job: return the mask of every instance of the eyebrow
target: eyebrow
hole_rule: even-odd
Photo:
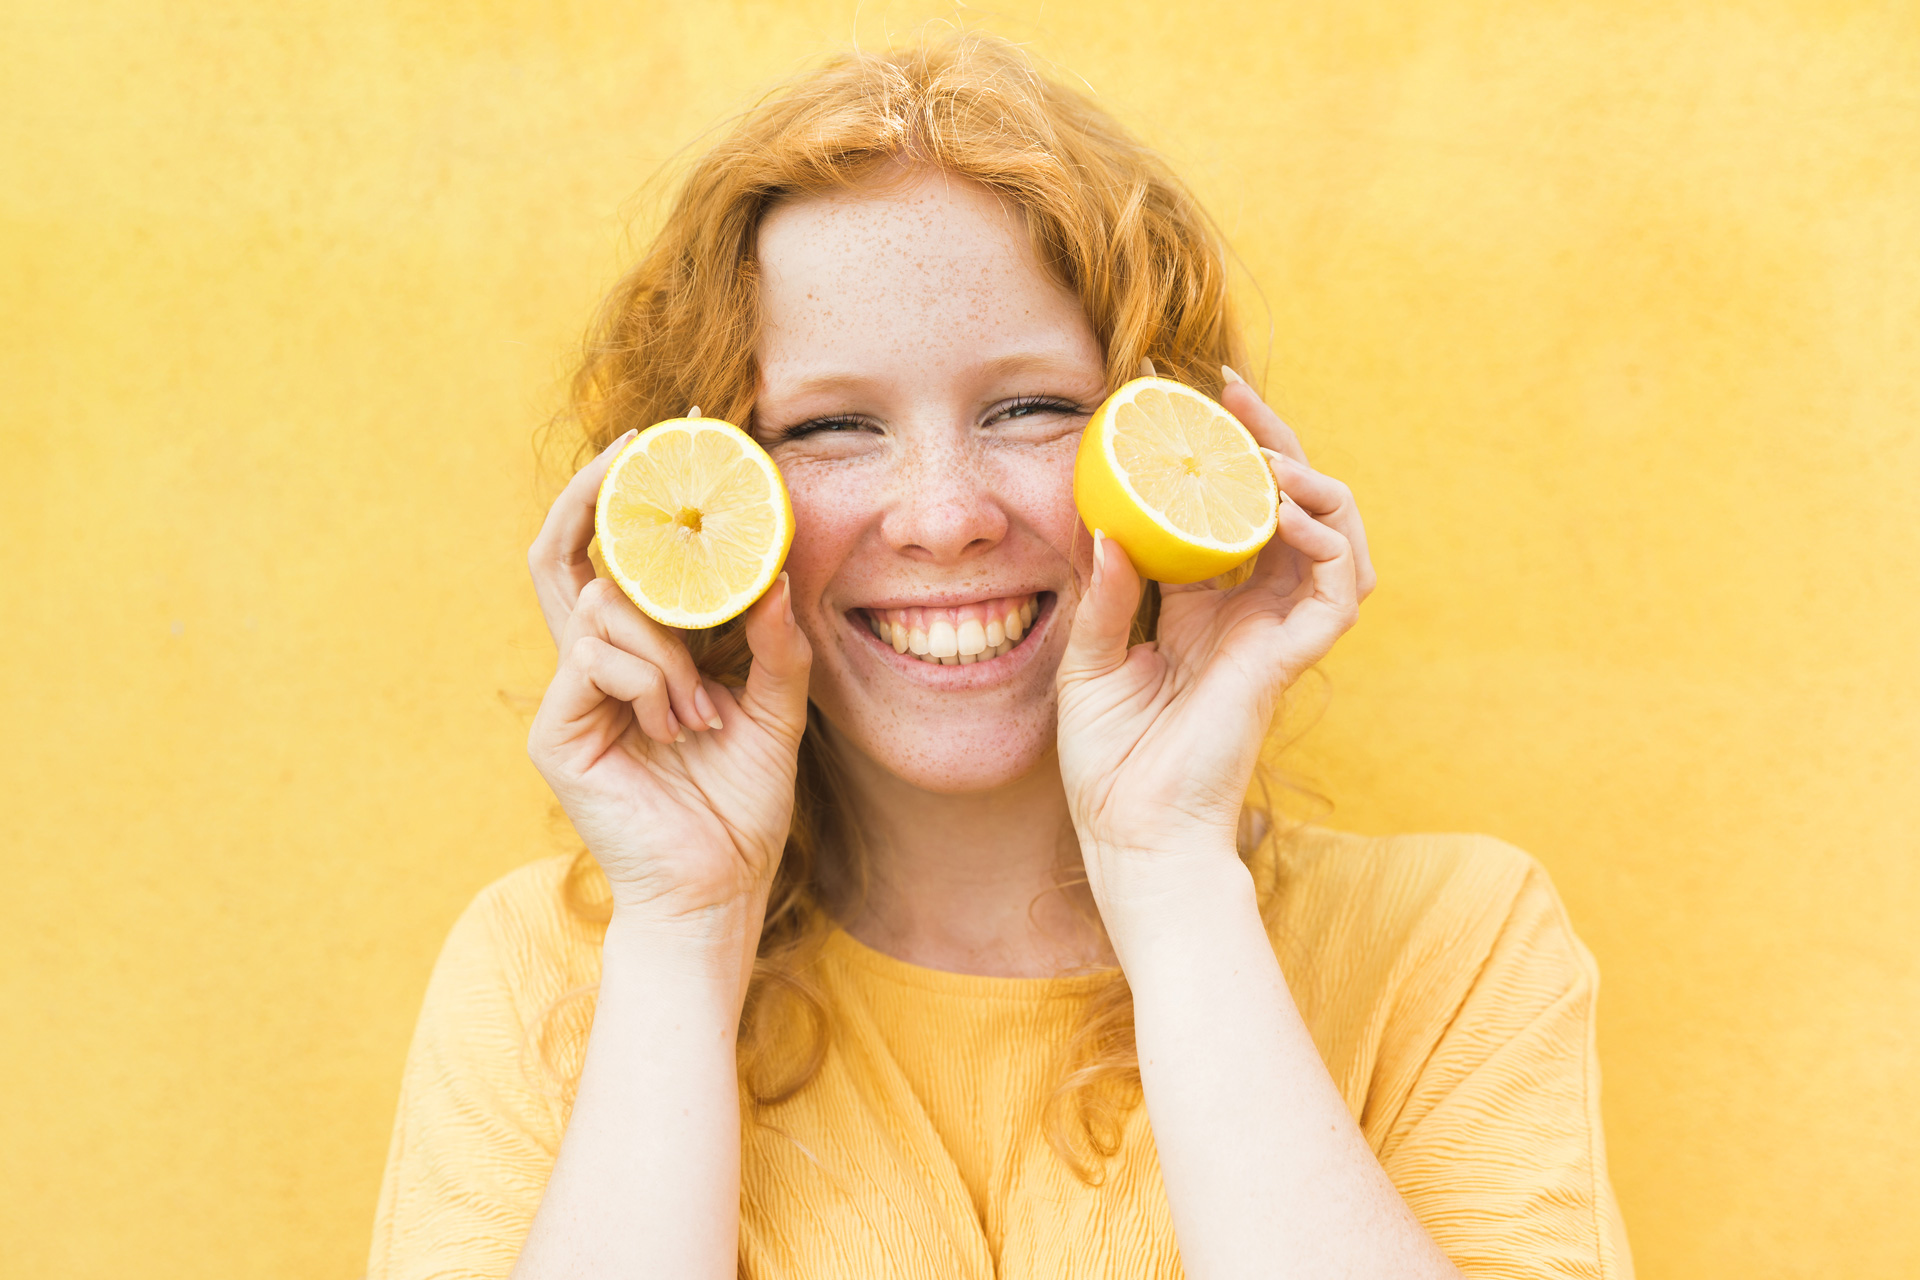
[[[990,358],[978,365],[978,372],[985,377],[1074,372],[1071,359],[1063,353],[1036,351],[1017,351]],[[793,396],[850,392],[864,389],[875,380],[875,374],[837,370],[812,374],[781,388],[782,394]]]

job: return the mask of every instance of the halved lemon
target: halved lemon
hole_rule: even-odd
[[[614,458],[598,494],[595,521],[600,554],[609,574],[644,613],[665,625],[683,629],[711,628],[743,612],[768,589],[778,574],[793,537],[794,523],[790,500],[777,467],[763,449],[736,426],[716,419],[683,418],[664,421],[643,431]]]
[[[1075,463],[1074,494],[1084,523],[1118,542],[1142,576],[1168,584],[1192,583],[1219,575],[1255,556],[1278,529],[1279,492],[1270,467],[1248,430],[1223,406],[1181,382],[1145,376],[1124,384],[1094,412],[1082,437]]]

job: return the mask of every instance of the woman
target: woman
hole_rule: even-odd
[[[1292,434],[1243,381],[1215,237],[1161,164],[1086,100],[1041,80],[1009,45],[972,37],[891,56],[846,56],[752,111],[693,169],[654,247],[611,300],[576,387],[577,412],[600,451],[559,497],[529,559],[560,659],[529,746],[587,851],[525,868],[486,890],[459,922],[436,970],[411,1055],[376,1230],[371,1276],[1370,1275],[1629,1275],[1602,1152],[1593,1043],[1594,972],[1540,869],[1524,854],[1480,837],[1369,839],[1271,824],[1242,812],[1267,727],[1284,692],[1350,625],[1373,580],[1361,520],[1344,485],[1311,469]],[[710,634],[678,635],[647,620],[587,562],[594,492],[627,433],[696,405],[750,427],[784,472],[798,524],[785,575],[743,618]],[[1156,589],[1073,510],[1071,464],[1088,414],[1143,362],[1216,394],[1266,447],[1285,495],[1279,533],[1242,583]],[[926,661],[877,639],[877,627],[993,625],[996,650],[965,666]]]

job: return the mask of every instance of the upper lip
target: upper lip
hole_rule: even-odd
[[[1044,595],[1048,593],[1048,588],[1010,588],[988,591],[977,590],[938,592],[911,598],[899,597],[863,603],[852,607],[876,612],[900,609],[923,608],[945,608],[984,603],[991,600]]]

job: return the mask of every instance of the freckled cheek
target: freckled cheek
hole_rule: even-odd
[[[877,500],[858,479],[848,475],[795,470],[784,473],[795,518],[795,534],[785,567],[793,584],[797,612],[818,618],[824,607],[821,597],[859,544],[862,535],[880,515]]]
[[[1023,451],[992,459],[994,489],[1011,514],[1056,548],[1077,547],[1076,560],[1084,560],[1090,565],[1090,548],[1076,546],[1087,541],[1085,536],[1076,537],[1080,524],[1073,499],[1072,482],[1074,449],[1057,446],[1041,452]]]

